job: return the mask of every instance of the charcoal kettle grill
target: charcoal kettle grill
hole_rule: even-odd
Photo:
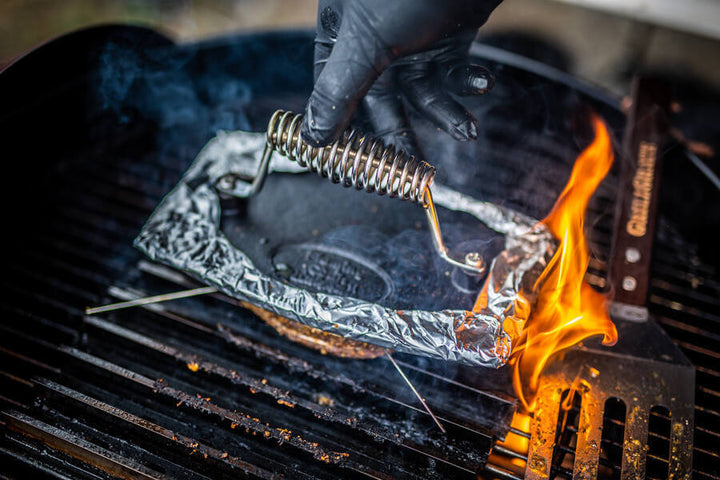
[[[311,86],[311,34],[286,32],[226,38],[181,47],[148,30],[107,26],[59,38],[0,73],[8,178],[22,179],[2,189],[13,233],[3,237],[3,248],[10,253],[5,277],[0,347],[1,454],[5,477],[102,478],[439,478],[521,478],[543,473],[556,478],[574,474],[568,458],[582,456],[574,417],[583,405],[570,408],[566,429],[553,435],[553,452],[533,450],[517,470],[493,462],[500,453],[519,461],[523,455],[500,447],[499,439],[533,434],[509,426],[517,409],[507,369],[493,370],[399,353],[395,357],[449,431],[443,436],[383,358],[363,361],[333,358],[289,342],[222,293],[94,317],[84,317],[84,306],[196,286],[196,280],[144,259],[131,243],[164,195],[173,188],[204,144],[220,130],[262,131],[277,108],[301,109]],[[552,205],[589,134],[583,126],[582,108],[590,107],[604,117],[618,139],[626,121],[616,101],[557,71],[497,49],[475,45],[472,52],[499,76],[492,95],[469,103],[483,125],[478,142],[462,145],[436,135],[431,125],[414,118],[428,158],[437,159],[437,181],[462,193],[540,219]],[[694,479],[719,478],[716,349],[717,272],[663,214],[662,201],[650,273],[648,311],[695,367],[674,352],[667,337],[647,347],[681,372],[696,371],[692,457]],[[590,205],[592,259],[587,278],[598,288],[606,287],[618,172],[613,170]],[[444,272],[447,264],[435,254],[422,208],[394,201],[391,208],[377,208],[378,217],[396,219],[408,233],[394,257]],[[624,468],[622,433],[627,418],[606,407],[597,455],[599,477],[620,478]],[[655,479],[670,471],[671,418],[677,412],[649,411],[646,472]],[[259,220],[254,243],[256,259],[273,243],[318,243],[312,229],[336,230],[340,223],[323,226],[321,220],[264,231]],[[272,174],[246,213],[252,218],[268,218],[272,208],[260,198],[271,193],[281,199],[286,179]],[[440,212],[448,242],[466,239],[467,213]],[[337,222],[347,222],[349,193],[328,184],[326,191],[338,212]],[[476,292],[471,276],[431,279]],[[332,240],[357,249],[364,244],[353,229]],[[642,324],[629,322],[620,327],[621,338],[639,338]],[[457,293],[457,298],[425,296],[423,305],[429,309],[472,293]],[[286,263],[302,257],[307,250],[277,250]],[[357,194],[351,202],[365,202],[369,212],[380,197]],[[380,274],[376,289],[364,293],[380,299],[386,291]],[[403,286],[410,300],[419,297],[414,279]],[[276,218],[288,219],[296,212],[289,201]],[[235,217],[226,217],[226,232],[236,231]],[[601,369],[595,382],[606,382],[608,369]],[[314,275],[307,284],[326,288]],[[387,270],[411,268],[405,264],[392,264]],[[484,246],[499,248],[490,235]]]

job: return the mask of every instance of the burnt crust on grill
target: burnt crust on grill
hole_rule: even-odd
[[[385,348],[359,341],[345,338],[339,335],[311,327],[286,318],[246,302],[240,302],[243,307],[251,311],[266,323],[272,327],[281,335],[304,346],[318,351],[323,354],[328,354],[344,358],[361,359],[373,359],[385,354]]]

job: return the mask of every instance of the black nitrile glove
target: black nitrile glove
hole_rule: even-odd
[[[468,49],[478,30],[501,0],[320,0],[315,51],[315,86],[307,105],[302,131],[304,140],[314,146],[322,146],[332,142],[346,129],[354,113],[362,101],[376,135],[408,151],[416,151],[415,141],[403,103],[402,97],[424,116],[458,140],[468,140],[477,138],[477,120],[449,94],[474,95],[485,93],[492,87],[493,77],[484,67],[468,64]]]

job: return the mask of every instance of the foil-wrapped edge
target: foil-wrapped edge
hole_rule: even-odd
[[[226,174],[253,175],[265,144],[264,133],[221,132],[206,145],[175,188],[164,198],[143,227],[134,245],[153,260],[180,270],[234,298],[258,305],[277,314],[326,331],[403,352],[487,367],[500,367],[506,363],[511,353],[514,339],[503,328],[504,320],[512,315],[515,301],[528,273],[542,267],[554,241],[549,231],[531,218],[505,207],[478,200],[438,184],[432,185],[435,204],[448,209],[466,212],[496,231],[505,235],[505,251],[491,262],[482,297],[475,312],[464,310],[425,311],[421,310],[396,310],[362,300],[303,290],[261,273],[244,253],[233,246],[220,229],[220,200],[214,184]],[[275,154],[269,170],[293,173],[305,172],[297,164]]]

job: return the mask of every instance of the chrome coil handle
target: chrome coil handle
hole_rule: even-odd
[[[381,140],[365,135],[354,129],[348,129],[331,145],[324,147],[312,147],[301,138],[300,130],[304,115],[278,110],[270,118],[267,130],[267,142],[259,170],[254,182],[259,187],[251,189],[251,195],[261,188],[268,170],[270,155],[275,151],[304,167],[335,183],[342,183],[344,186],[401,199],[425,205],[425,192],[434,178],[435,168],[426,162],[417,160],[402,150],[395,151],[394,146],[385,146]]]
[[[468,253],[463,261],[452,258],[444,244],[430,188],[436,172],[435,167],[391,146],[385,146],[382,140],[365,135],[354,129],[348,129],[331,145],[323,147],[312,147],[303,140],[300,133],[303,115],[281,110],[277,110],[270,118],[266,134],[266,143],[257,173],[245,194],[249,197],[261,190],[268,173],[271,156],[276,152],[317,174],[343,186],[400,199],[420,204],[424,208],[437,253],[447,262],[472,275],[484,275],[486,267],[482,258],[475,252]]]

